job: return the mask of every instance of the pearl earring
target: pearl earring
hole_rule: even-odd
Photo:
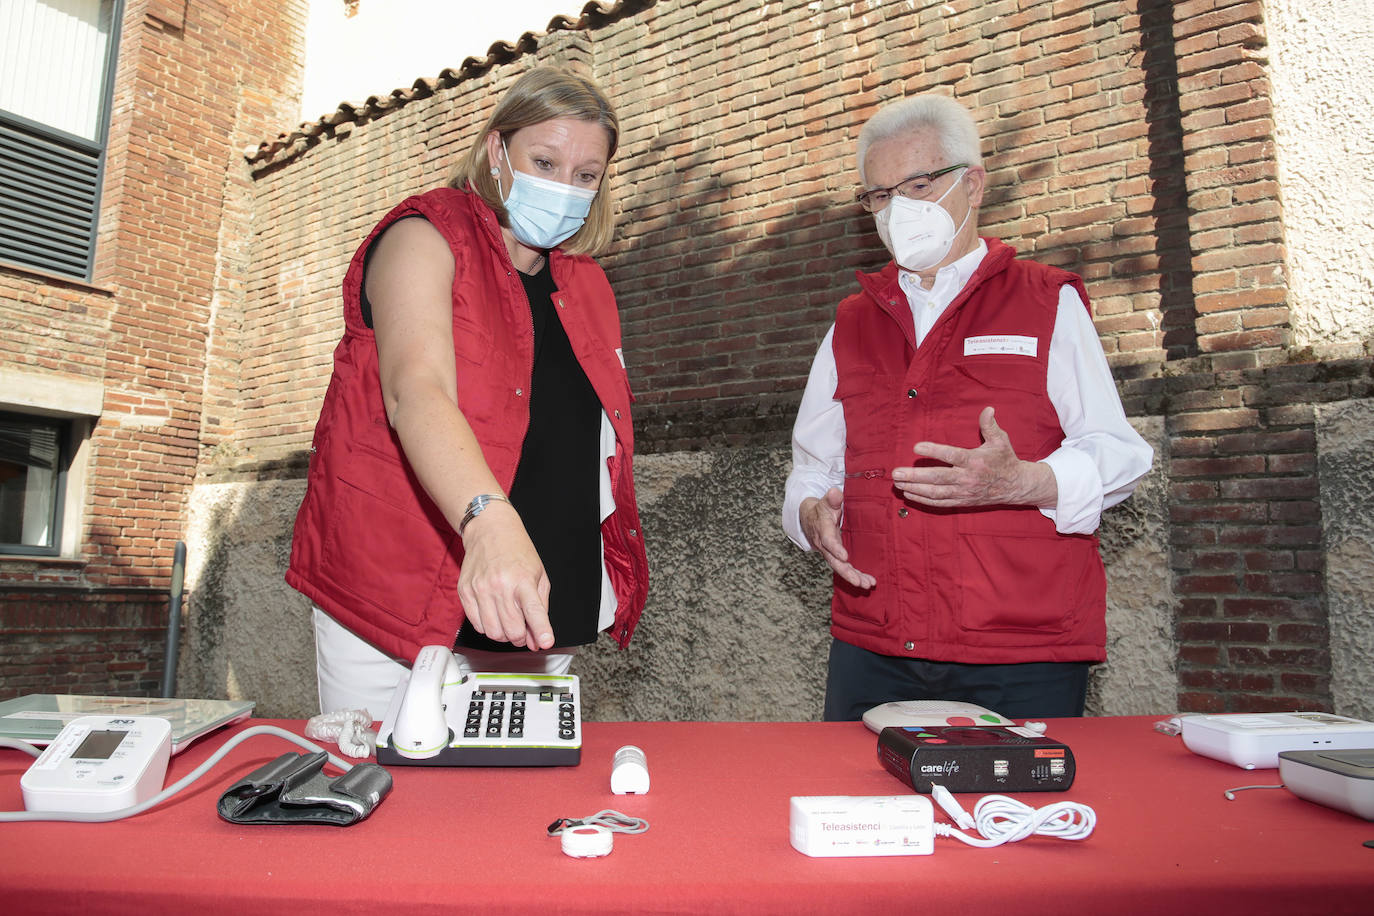
[[[490,174],[492,178],[498,178],[500,174],[500,168],[493,166],[490,170]]]

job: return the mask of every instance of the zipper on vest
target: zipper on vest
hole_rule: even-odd
[[[530,359],[528,367],[528,384],[526,388],[525,411],[525,430],[521,437],[522,451],[524,438],[528,433],[530,419],[532,400],[533,374],[536,350],[534,317],[532,311],[533,307],[522,281],[517,275],[515,281],[520,297],[526,304],[526,313],[528,317],[528,325],[530,337]],[[519,460],[517,457],[517,471]]]
[[[888,476],[888,471],[884,469],[874,469],[857,472],[846,472],[845,477],[850,478],[877,479]]]

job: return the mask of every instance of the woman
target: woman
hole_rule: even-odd
[[[315,434],[307,492],[297,518],[287,582],[313,600],[321,710],[365,708],[380,720],[404,667],[425,644],[452,645],[466,670],[567,672],[574,650],[606,628],[624,648],[646,601],[647,568],[633,486],[630,402],[615,302],[605,276],[591,257],[613,238],[613,209],[604,177],[618,141],[618,123],[608,100],[591,81],[564,71],[541,67],[522,76],[505,94],[447,187],[409,198],[384,217],[355,255],[343,283],[345,328]]]

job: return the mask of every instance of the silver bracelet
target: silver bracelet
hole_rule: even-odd
[[[505,495],[497,494],[479,494],[473,498],[468,505],[465,513],[457,529],[457,534],[461,539],[468,524],[485,510],[488,504],[494,501],[504,502],[510,505],[510,501]]]

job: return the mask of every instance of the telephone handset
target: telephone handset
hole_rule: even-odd
[[[458,685],[463,681],[459,666],[452,653],[442,646],[427,646],[417,655],[407,680],[403,679],[393,697],[392,706],[396,713],[391,732],[391,742],[397,752],[409,760],[420,761],[436,756],[449,743],[450,731],[444,712],[456,699]],[[389,708],[388,719],[393,714]],[[397,707],[397,696],[401,701]]]
[[[574,675],[463,672],[448,647],[434,644],[420,650],[409,673],[400,679],[377,737],[377,761],[385,765],[472,766],[536,766],[577,765],[580,761],[581,739],[579,681]]]
[[[887,703],[874,707],[864,713],[863,720],[868,729],[880,733],[884,727],[946,726],[1007,726],[1016,724],[1011,720],[974,703],[938,700],[908,700]]]

